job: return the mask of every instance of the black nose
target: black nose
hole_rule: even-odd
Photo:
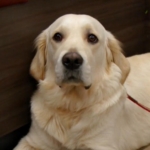
[[[63,65],[68,69],[72,70],[77,69],[82,65],[83,61],[83,59],[78,53],[74,52],[70,52],[66,53],[63,57],[62,60]]]

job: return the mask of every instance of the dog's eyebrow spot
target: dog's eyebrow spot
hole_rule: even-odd
[[[89,25],[87,25],[83,27],[86,33],[89,34],[94,32],[91,26]]]

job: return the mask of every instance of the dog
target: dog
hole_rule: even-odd
[[[59,18],[40,34],[35,41],[36,45],[37,51],[32,61],[30,69],[30,73],[39,82],[38,89],[34,94],[31,101],[32,123],[28,134],[24,137],[21,140],[14,150],[61,150],[66,149],[70,150],[81,149],[85,150],[89,149],[94,150],[134,150],[147,145],[150,143],[150,114],[130,101],[127,96],[129,94],[145,106],[150,107],[150,53],[130,57],[126,58],[123,54],[120,42],[108,31],[102,26],[99,21],[88,15],[82,15],[68,14]]]

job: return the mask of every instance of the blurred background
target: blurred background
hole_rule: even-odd
[[[150,0],[79,0],[11,0],[0,0],[0,150],[11,150],[17,143],[20,138],[27,133],[30,125],[30,98],[36,88],[36,82],[29,76],[29,67],[35,52],[33,44],[34,40],[40,32],[46,28],[56,19],[60,16],[68,13],[87,14],[96,18],[103,24],[106,29],[110,31],[123,43],[124,51],[126,56],[143,53],[150,52]]]

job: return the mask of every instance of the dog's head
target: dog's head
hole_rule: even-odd
[[[120,82],[123,84],[129,72],[129,64],[127,60],[122,53],[121,48],[119,43],[111,33],[105,30],[105,28],[95,19],[89,16],[85,15],[66,15],[59,18],[49,27],[45,30],[37,37],[36,42],[37,52],[32,62],[30,70],[31,73],[35,79],[40,80],[48,79],[50,80],[55,78],[56,84],[60,86],[66,85],[77,86],[81,85],[85,87],[85,88],[89,88],[98,77],[99,81],[103,77],[105,71],[109,69],[110,64],[114,63],[121,69],[122,75]]]

